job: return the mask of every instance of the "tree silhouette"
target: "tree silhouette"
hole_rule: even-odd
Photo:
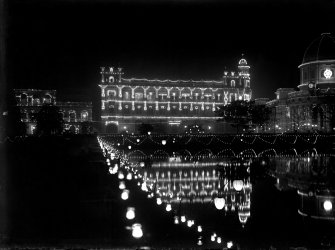
[[[21,114],[20,109],[17,105],[16,101],[13,97],[12,95],[6,98],[8,98],[8,99],[6,115],[4,116],[5,134],[5,135],[9,137],[22,136],[26,135],[27,129],[27,128],[26,124],[22,121],[21,120]]]
[[[36,122],[36,134],[39,135],[55,135],[60,134],[63,132],[63,128],[64,122],[59,107],[55,106],[51,104],[44,104],[39,111],[35,114],[33,118]]]
[[[241,100],[236,100],[238,101],[233,101],[230,103],[224,106],[219,106],[216,111],[215,110],[216,115],[220,117],[217,121],[224,121],[230,124],[231,126],[236,128],[236,133],[239,133],[239,129],[242,127],[248,127],[249,124],[251,120],[250,113],[249,111],[250,107],[249,102]]]
[[[264,131],[264,125],[267,124],[270,119],[271,109],[264,104],[260,105],[261,104],[256,104],[254,103],[256,102],[253,101],[249,102],[249,111],[251,119],[252,125],[255,126],[261,127],[263,128],[262,130]]]

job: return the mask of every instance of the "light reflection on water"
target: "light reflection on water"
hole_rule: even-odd
[[[199,150],[177,147],[163,150],[158,147],[135,148],[131,150],[118,149],[138,174],[149,192],[148,197],[157,199],[157,204],[164,207],[168,213],[172,213],[176,224],[184,221],[189,226],[198,226],[205,231],[209,228],[211,232],[221,233],[222,238],[231,232],[230,237],[237,238],[241,235],[251,238],[258,232],[264,233],[268,230],[261,227],[272,225],[273,228],[269,228],[270,234],[279,233],[286,230],[290,232],[296,233],[296,237],[304,236],[306,219],[316,222],[328,222],[333,223],[335,217],[334,210],[334,187],[335,183],[334,164],[334,156],[329,154],[324,155],[315,148],[301,149],[290,148],[281,150],[272,148],[257,150],[249,148],[238,149],[222,148]],[[217,210],[215,202],[217,198],[221,199],[222,210]],[[289,217],[282,222],[271,217],[280,215]],[[270,203],[280,198],[280,206]],[[313,237],[317,235],[318,228],[314,228]],[[292,230],[289,223],[292,218]],[[331,224],[331,230],[334,230],[334,224]],[[281,228],[285,225],[289,228]],[[267,216],[272,219],[263,218]]]

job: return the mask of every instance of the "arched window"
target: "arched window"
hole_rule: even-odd
[[[235,87],[235,80],[231,80],[231,87]]]
[[[110,76],[109,79],[109,83],[114,83],[114,76]]]
[[[81,114],[81,120],[84,121],[88,121],[88,112],[86,111],[82,111]]]
[[[28,99],[27,95],[28,94],[22,93],[20,97],[20,104],[23,105],[27,105],[28,103]]]
[[[72,110],[73,111],[69,111],[69,121],[71,122],[75,122],[76,120],[76,112]]]
[[[50,94],[46,94],[44,98],[43,99],[43,103],[50,104],[51,104],[51,102],[52,98]]]

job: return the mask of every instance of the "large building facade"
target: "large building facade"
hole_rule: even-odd
[[[214,112],[218,106],[227,104],[234,100],[250,100],[252,95],[250,80],[249,66],[243,57],[238,63],[237,71],[224,71],[223,78],[217,81],[212,80],[208,81],[203,80],[199,81],[187,80],[157,80],[130,78],[123,78],[123,71],[121,68],[105,67],[101,67],[101,79],[99,85],[101,89],[101,118],[104,124],[105,132],[109,133],[126,132],[132,133],[138,131],[138,126],[142,123],[154,125],[154,131],[171,133],[182,132],[187,126],[196,124],[203,127],[206,132],[223,132],[223,125],[216,122],[217,118]]]
[[[21,116],[21,120],[26,123],[27,127],[27,134],[33,134],[36,127],[36,123],[33,119],[34,114],[38,112],[43,104],[52,104],[58,106],[60,110],[63,115],[64,122],[64,130],[73,133],[81,133],[81,126],[83,122],[92,122],[92,102],[56,102],[56,90],[27,89],[15,89],[14,92],[16,100],[17,105],[20,109]]]
[[[309,45],[305,52],[302,64],[298,67],[300,70],[300,83],[297,90],[290,88],[281,88],[276,91],[276,99],[269,102],[266,104],[273,109],[271,123],[268,130],[272,132],[310,132],[314,131],[325,132],[335,132],[335,39],[328,33],[323,33]]]

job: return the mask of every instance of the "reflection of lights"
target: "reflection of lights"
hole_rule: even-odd
[[[161,198],[157,198],[156,203],[158,204],[156,205],[161,205],[162,203],[162,202]]]
[[[117,143],[117,146],[120,146],[120,143]]]
[[[140,139],[137,139],[138,144],[140,141]]]
[[[172,210],[172,208],[171,204],[167,204],[166,207],[166,211],[168,212]]]
[[[142,227],[141,224],[135,223],[137,224],[133,224],[132,227],[132,236],[135,238],[141,238],[143,235]]]
[[[148,131],[148,135],[151,135],[151,133],[152,132]]]
[[[179,220],[178,216],[175,216],[174,219],[174,224],[179,224]]]
[[[233,182],[233,186],[236,191],[241,191],[243,187],[243,181],[241,180],[234,180]]]
[[[217,243],[219,243],[220,245],[221,241],[221,237],[217,237]]]
[[[223,208],[225,204],[225,199],[223,198],[216,197],[214,200],[215,207],[219,210],[223,209]]]
[[[323,207],[327,212],[332,210],[332,202],[330,200],[326,200],[325,202],[324,200]]]
[[[162,145],[166,145],[166,140],[162,140]]]
[[[201,246],[202,244],[203,246],[203,243],[201,239],[198,239],[197,245]]]
[[[144,162],[140,162],[140,167],[144,167],[145,165],[145,163]]]
[[[128,173],[126,177],[127,180],[131,180],[132,178],[132,174],[130,173]]]
[[[129,190],[125,189],[124,189],[121,194],[121,199],[126,200],[129,198]]]
[[[230,242],[227,242],[227,248],[231,248],[233,246],[233,242],[232,241],[228,241]]]
[[[202,232],[202,227],[199,225],[197,228],[198,233],[199,232]]]
[[[111,152],[113,153],[110,154],[111,160],[114,160],[115,156],[115,153]]]
[[[125,189],[126,186],[125,185],[124,181],[121,181],[119,184],[119,189],[121,190]]]
[[[215,237],[217,237],[215,235],[211,235],[211,241],[215,242],[213,241],[215,241]]]
[[[131,149],[132,148],[130,144],[128,147],[128,149]]]
[[[186,216],[181,216],[181,222],[184,222],[182,223],[186,222]]]
[[[129,220],[131,220],[135,218],[135,208],[131,207],[128,207],[127,210],[126,214],[126,218]]]
[[[120,179],[124,179],[124,174],[121,172],[119,172],[118,177]]]

